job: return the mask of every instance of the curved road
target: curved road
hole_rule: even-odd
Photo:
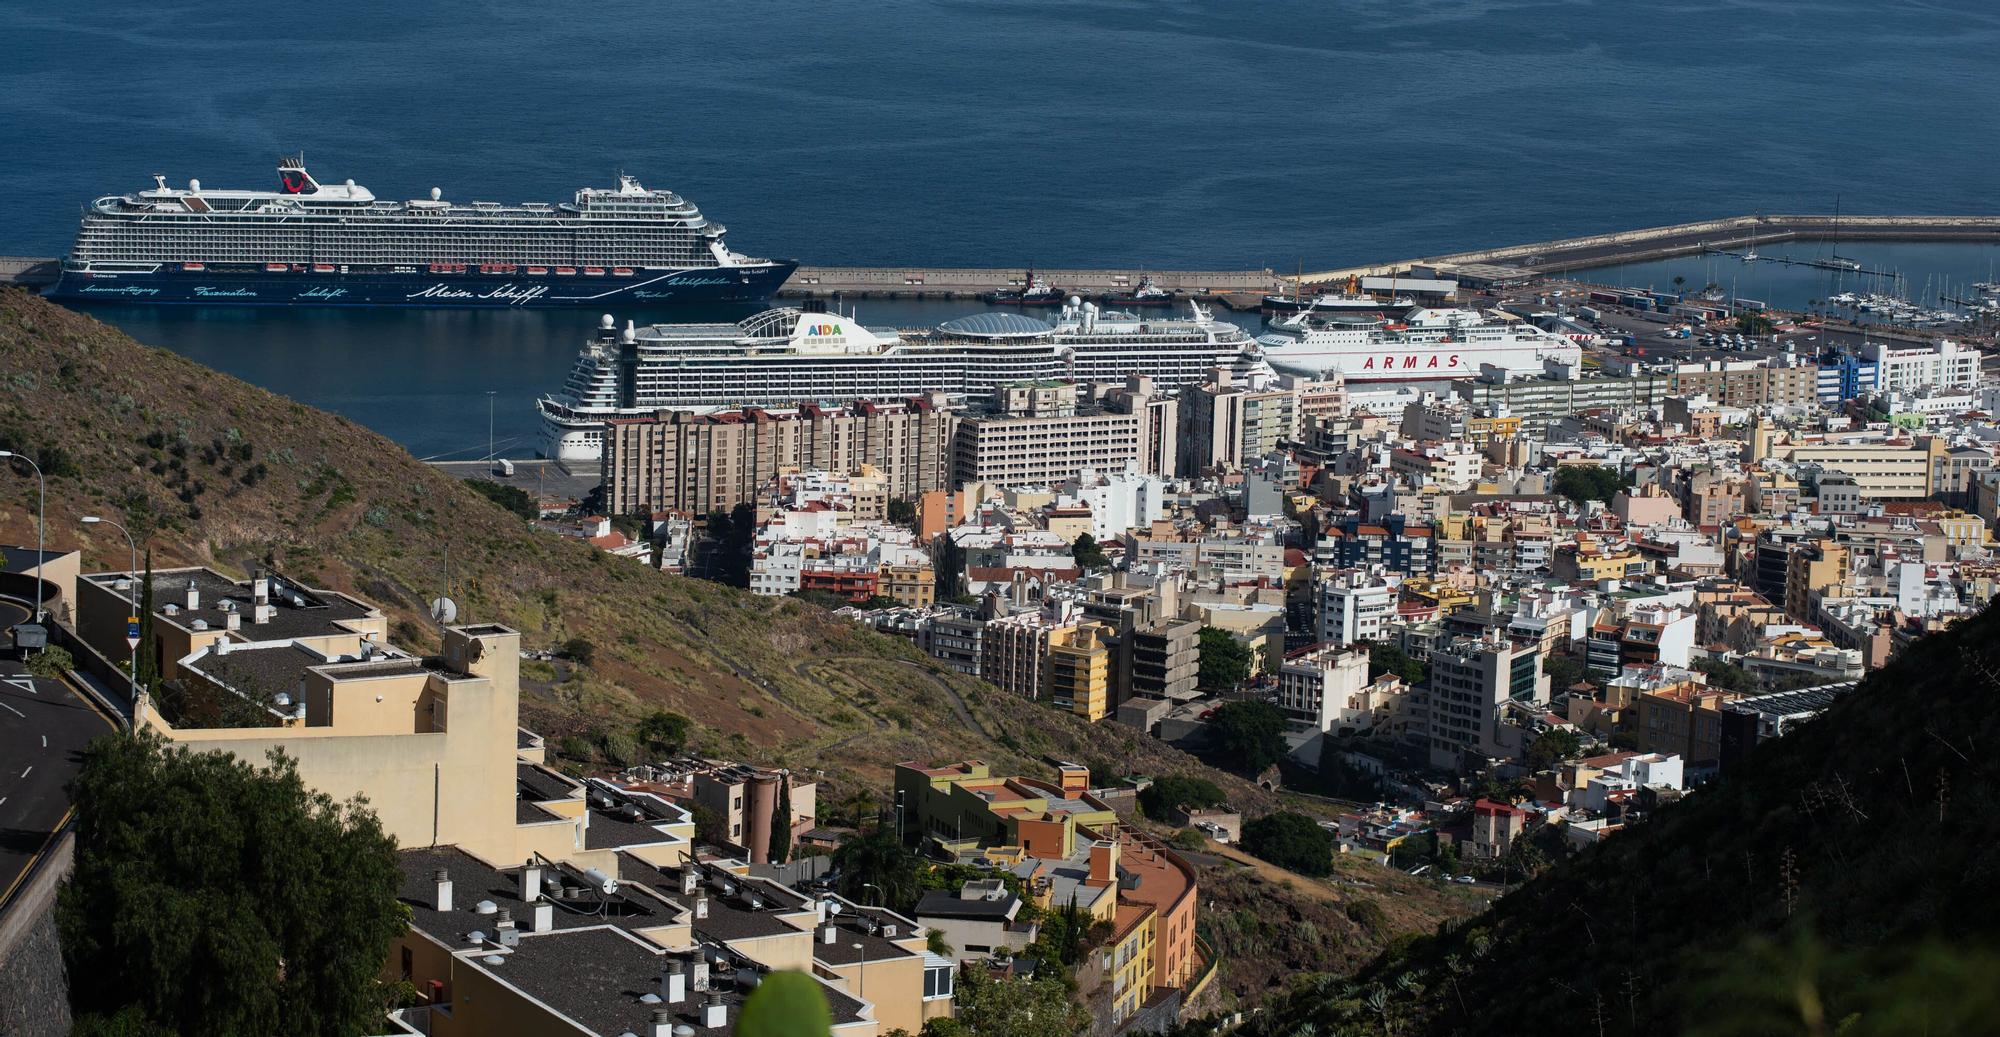
[[[19,663],[0,660],[0,906],[4,904],[69,814],[70,806],[65,787],[77,771],[84,746],[95,737],[115,730],[111,721],[66,682],[34,677]],[[0,602],[0,628],[9,628],[28,617],[25,610],[10,602]]]

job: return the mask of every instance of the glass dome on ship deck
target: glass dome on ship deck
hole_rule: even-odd
[[[987,338],[1019,338],[1045,336],[1053,333],[1053,326],[1045,322],[1019,313],[1009,312],[984,312],[946,321],[939,325],[939,331],[948,335]]]

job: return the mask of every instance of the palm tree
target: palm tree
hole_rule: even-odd
[[[1686,283],[1686,277],[1677,275],[1673,278],[1672,282],[1677,292],[1681,291]]]

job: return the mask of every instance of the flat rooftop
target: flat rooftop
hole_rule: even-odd
[[[647,1032],[656,1009],[667,1009],[675,1024],[690,1026],[695,1034],[713,1037],[733,1033],[748,986],[736,982],[730,969],[722,969],[711,987],[722,992],[728,1019],[720,1029],[701,1025],[701,1008],[706,995],[691,991],[680,1004],[649,1004],[639,999],[647,993],[657,993],[667,951],[608,926],[557,932],[544,936],[525,936],[501,965],[481,965],[499,979],[603,1037]],[[836,1026],[860,1021],[863,1002],[822,984]]]
[[[350,632],[349,624],[359,620],[381,618],[380,610],[337,592],[309,588],[288,578],[272,574],[267,599],[273,610],[267,622],[256,623],[251,582],[239,582],[207,568],[154,570],[152,584],[156,618],[184,629],[194,629],[197,622],[212,630],[224,629],[232,612],[240,619],[242,636],[250,640],[282,640]],[[145,576],[121,572],[84,574],[85,581],[113,591],[121,580],[142,584]],[[197,608],[185,606],[191,583],[197,599]],[[132,590],[134,597],[144,599],[143,585]]]

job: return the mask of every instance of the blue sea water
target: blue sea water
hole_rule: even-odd
[[[1108,0],[771,0],[760,4],[272,3],[99,0],[84,5],[0,4],[0,254],[56,255],[67,247],[79,207],[93,195],[144,187],[154,171],[216,187],[268,185],[277,154],[304,149],[321,179],[355,179],[386,197],[553,199],[624,170],[687,195],[728,226],[737,249],[822,263],[1315,268],[1754,211],[1942,212],[1991,212],[2000,150],[2000,9],[1987,0],[1886,3],[1875,0],[1271,0],[1252,4]],[[486,390],[504,390],[523,423],[526,397],[555,385],[588,321],[545,316],[106,314],[146,337],[372,425],[424,454],[444,448],[460,427],[484,426]],[[364,380],[414,395],[374,410]],[[414,347],[378,357],[369,344],[388,338]]]

